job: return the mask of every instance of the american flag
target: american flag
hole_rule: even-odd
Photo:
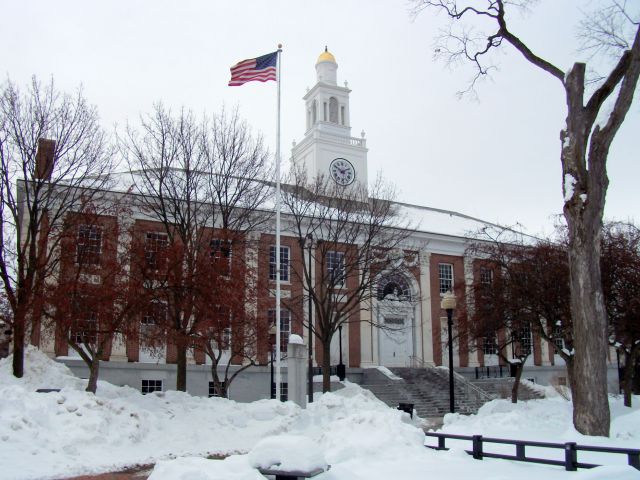
[[[278,51],[252,59],[243,60],[231,67],[231,79],[228,86],[238,86],[251,81],[256,81],[265,82],[271,80],[276,80],[276,68]]]

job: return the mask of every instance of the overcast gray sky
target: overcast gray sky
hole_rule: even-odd
[[[464,88],[471,72],[466,69],[450,70],[433,60],[433,37],[444,19],[427,10],[412,21],[406,0],[255,0],[215,1],[115,0],[103,1],[69,0],[0,0],[3,21],[0,30],[1,67],[12,80],[24,86],[33,74],[46,81],[52,75],[60,89],[72,90],[82,83],[88,101],[97,105],[106,128],[133,122],[159,99],[172,108],[187,107],[199,113],[238,105],[242,116],[264,135],[273,151],[275,143],[276,83],[254,83],[228,88],[229,67],[238,61],[273,51],[283,43],[282,86],[282,159],[289,159],[291,142],[303,138],[305,123],[303,95],[315,82],[315,61],[326,44],[337,59],[339,85],[346,79],[351,89],[352,136],[365,130],[368,143],[369,179],[379,170],[399,188],[401,201],[454,210],[506,225],[521,223],[529,233],[549,232],[562,207],[559,133],[565,118],[563,89],[557,80],[533,68],[507,46],[499,57],[500,70],[478,88],[479,101],[457,100],[455,92]],[[566,71],[576,59],[587,59],[577,51],[575,36],[580,8],[598,5],[599,1],[542,0],[528,16],[514,16],[511,29],[537,53]],[[610,218],[640,220],[638,145],[640,141],[640,103],[637,99],[611,150],[609,165],[610,184],[605,215]]]

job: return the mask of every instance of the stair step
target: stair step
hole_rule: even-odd
[[[366,370],[361,387],[369,390],[386,404],[393,407],[400,403],[413,403],[416,411],[420,416],[441,416],[449,411],[449,386],[447,372],[434,368],[392,368],[391,370],[400,380],[391,380],[376,369]],[[456,410],[463,413],[475,413],[488,398],[496,398],[507,388],[510,396],[511,384],[504,381],[495,385],[485,385],[481,382],[461,384],[458,378],[454,386]],[[529,389],[521,389],[523,399],[536,392]]]

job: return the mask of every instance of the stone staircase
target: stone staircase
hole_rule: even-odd
[[[448,370],[436,367],[424,368],[393,368],[389,369],[396,378],[391,378],[375,368],[365,369],[361,386],[369,390],[378,398],[391,407],[397,407],[399,403],[413,403],[417,414],[423,418],[441,417],[449,411],[449,387]],[[512,379],[494,379],[471,382],[465,379],[460,374],[455,374],[454,391],[456,412],[467,414],[476,413],[481,406],[492,399],[501,397],[504,391],[510,396]],[[521,384],[520,390],[521,398],[525,400],[524,393],[531,398],[539,398],[532,390]]]
[[[494,398],[503,398],[510,399],[514,379],[511,377],[505,377],[501,378],[492,378],[472,380],[471,383],[485,391]],[[521,382],[518,391],[518,400],[530,400],[543,398],[543,395],[526,384]]]

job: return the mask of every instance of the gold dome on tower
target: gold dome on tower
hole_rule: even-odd
[[[335,59],[334,55],[329,52],[328,51],[326,46],[325,45],[325,50],[320,55],[316,63],[324,62],[326,61],[330,62],[337,63]]]

